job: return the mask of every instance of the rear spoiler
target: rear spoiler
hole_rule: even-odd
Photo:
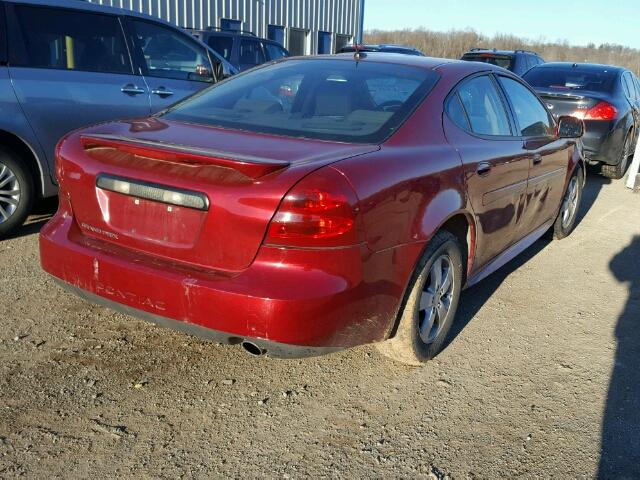
[[[174,163],[196,166],[216,166],[233,169],[251,178],[255,179],[290,166],[290,162],[256,157],[231,154],[206,148],[186,146],[159,141],[104,134],[83,134],[80,139],[84,149],[88,151],[96,149],[109,148],[134,155]]]

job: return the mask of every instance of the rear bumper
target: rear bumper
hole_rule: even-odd
[[[595,163],[603,163],[613,165],[617,164],[621,158],[625,132],[623,128],[615,128],[612,122],[602,121],[585,121],[585,132],[583,137],[584,153],[588,162]]]
[[[44,270],[85,298],[149,321],[224,343],[253,342],[273,356],[292,357],[315,355],[358,345],[384,340],[392,328],[406,284],[424,245],[414,244],[373,254],[365,246],[317,251],[262,247],[252,265],[245,271],[235,274],[196,270],[136,253],[82,234],[70,213],[58,213],[42,230],[40,237],[41,264]]]

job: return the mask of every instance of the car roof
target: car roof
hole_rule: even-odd
[[[540,56],[535,52],[523,50],[508,50],[488,49],[484,49],[478,48],[467,51],[464,55],[481,54],[490,53],[500,55],[507,55],[528,54],[538,56]]]
[[[622,67],[611,65],[588,63],[560,62],[550,62],[534,67],[537,68],[573,68],[582,70],[593,71],[599,71],[606,70],[618,72],[626,71],[627,69]]]
[[[486,71],[493,71],[501,73],[510,73],[501,67],[486,63],[464,61],[460,60],[439,58],[422,56],[414,56],[398,53],[367,52],[357,61],[364,62],[371,62],[398,65],[410,66],[432,70],[437,70],[455,68],[467,74]],[[332,59],[346,61],[355,61],[355,54],[351,52],[332,55],[320,55],[297,57],[291,57],[278,61],[305,60],[325,60]]]

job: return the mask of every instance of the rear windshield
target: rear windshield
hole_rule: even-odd
[[[286,61],[253,70],[216,85],[175,106],[164,114],[166,119],[226,128],[288,136],[359,143],[381,143],[401,125],[434,86],[439,76],[435,72],[420,68],[382,63],[338,60],[300,60]]]
[[[534,88],[547,88],[573,90],[584,90],[600,92],[612,92],[617,74],[617,72],[608,70],[594,71],[588,71],[576,68],[552,68],[542,67],[540,68],[535,68],[526,73],[523,78]]]
[[[462,60],[469,61],[473,61],[478,62],[487,63],[505,68],[511,70],[513,63],[513,58],[509,56],[502,55],[486,54],[465,54],[462,58]]]

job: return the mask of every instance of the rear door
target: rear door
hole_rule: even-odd
[[[62,136],[72,130],[88,124],[119,118],[149,116],[149,94],[142,77],[134,74],[120,19],[116,16],[70,9],[14,4],[7,4],[9,37],[9,73],[18,99],[45,152],[49,165],[53,167],[55,145]]]
[[[523,144],[523,156],[527,158],[529,165],[529,175],[526,199],[517,235],[524,237],[555,217],[563,195],[565,181],[567,176],[570,156],[569,148],[574,148],[574,141],[556,139],[555,122],[535,94],[520,82],[512,78],[500,75],[498,79],[511,108],[516,124],[516,134],[521,137]]]
[[[212,84],[213,80],[213,69],[209,53],[206,48],[189,35],[177,29],[156,22],[129,17],[126,23],[133,47],[135,63],[144,77],[150,92],[151,111],[155,113]]]
[[[446,108],[450,122],[445,122],[445,130],[448,140],[459,151],[466,173],[467,188],[478,227],[477,233],[475,270],[485,265],[516,241],[525,199],[529,167],[529,160],[523,149],[522,140],[514,135],[515,128],[509,116],[507,104],[492,75],[485,74],[471,78],[462,83],[447,100]]]

